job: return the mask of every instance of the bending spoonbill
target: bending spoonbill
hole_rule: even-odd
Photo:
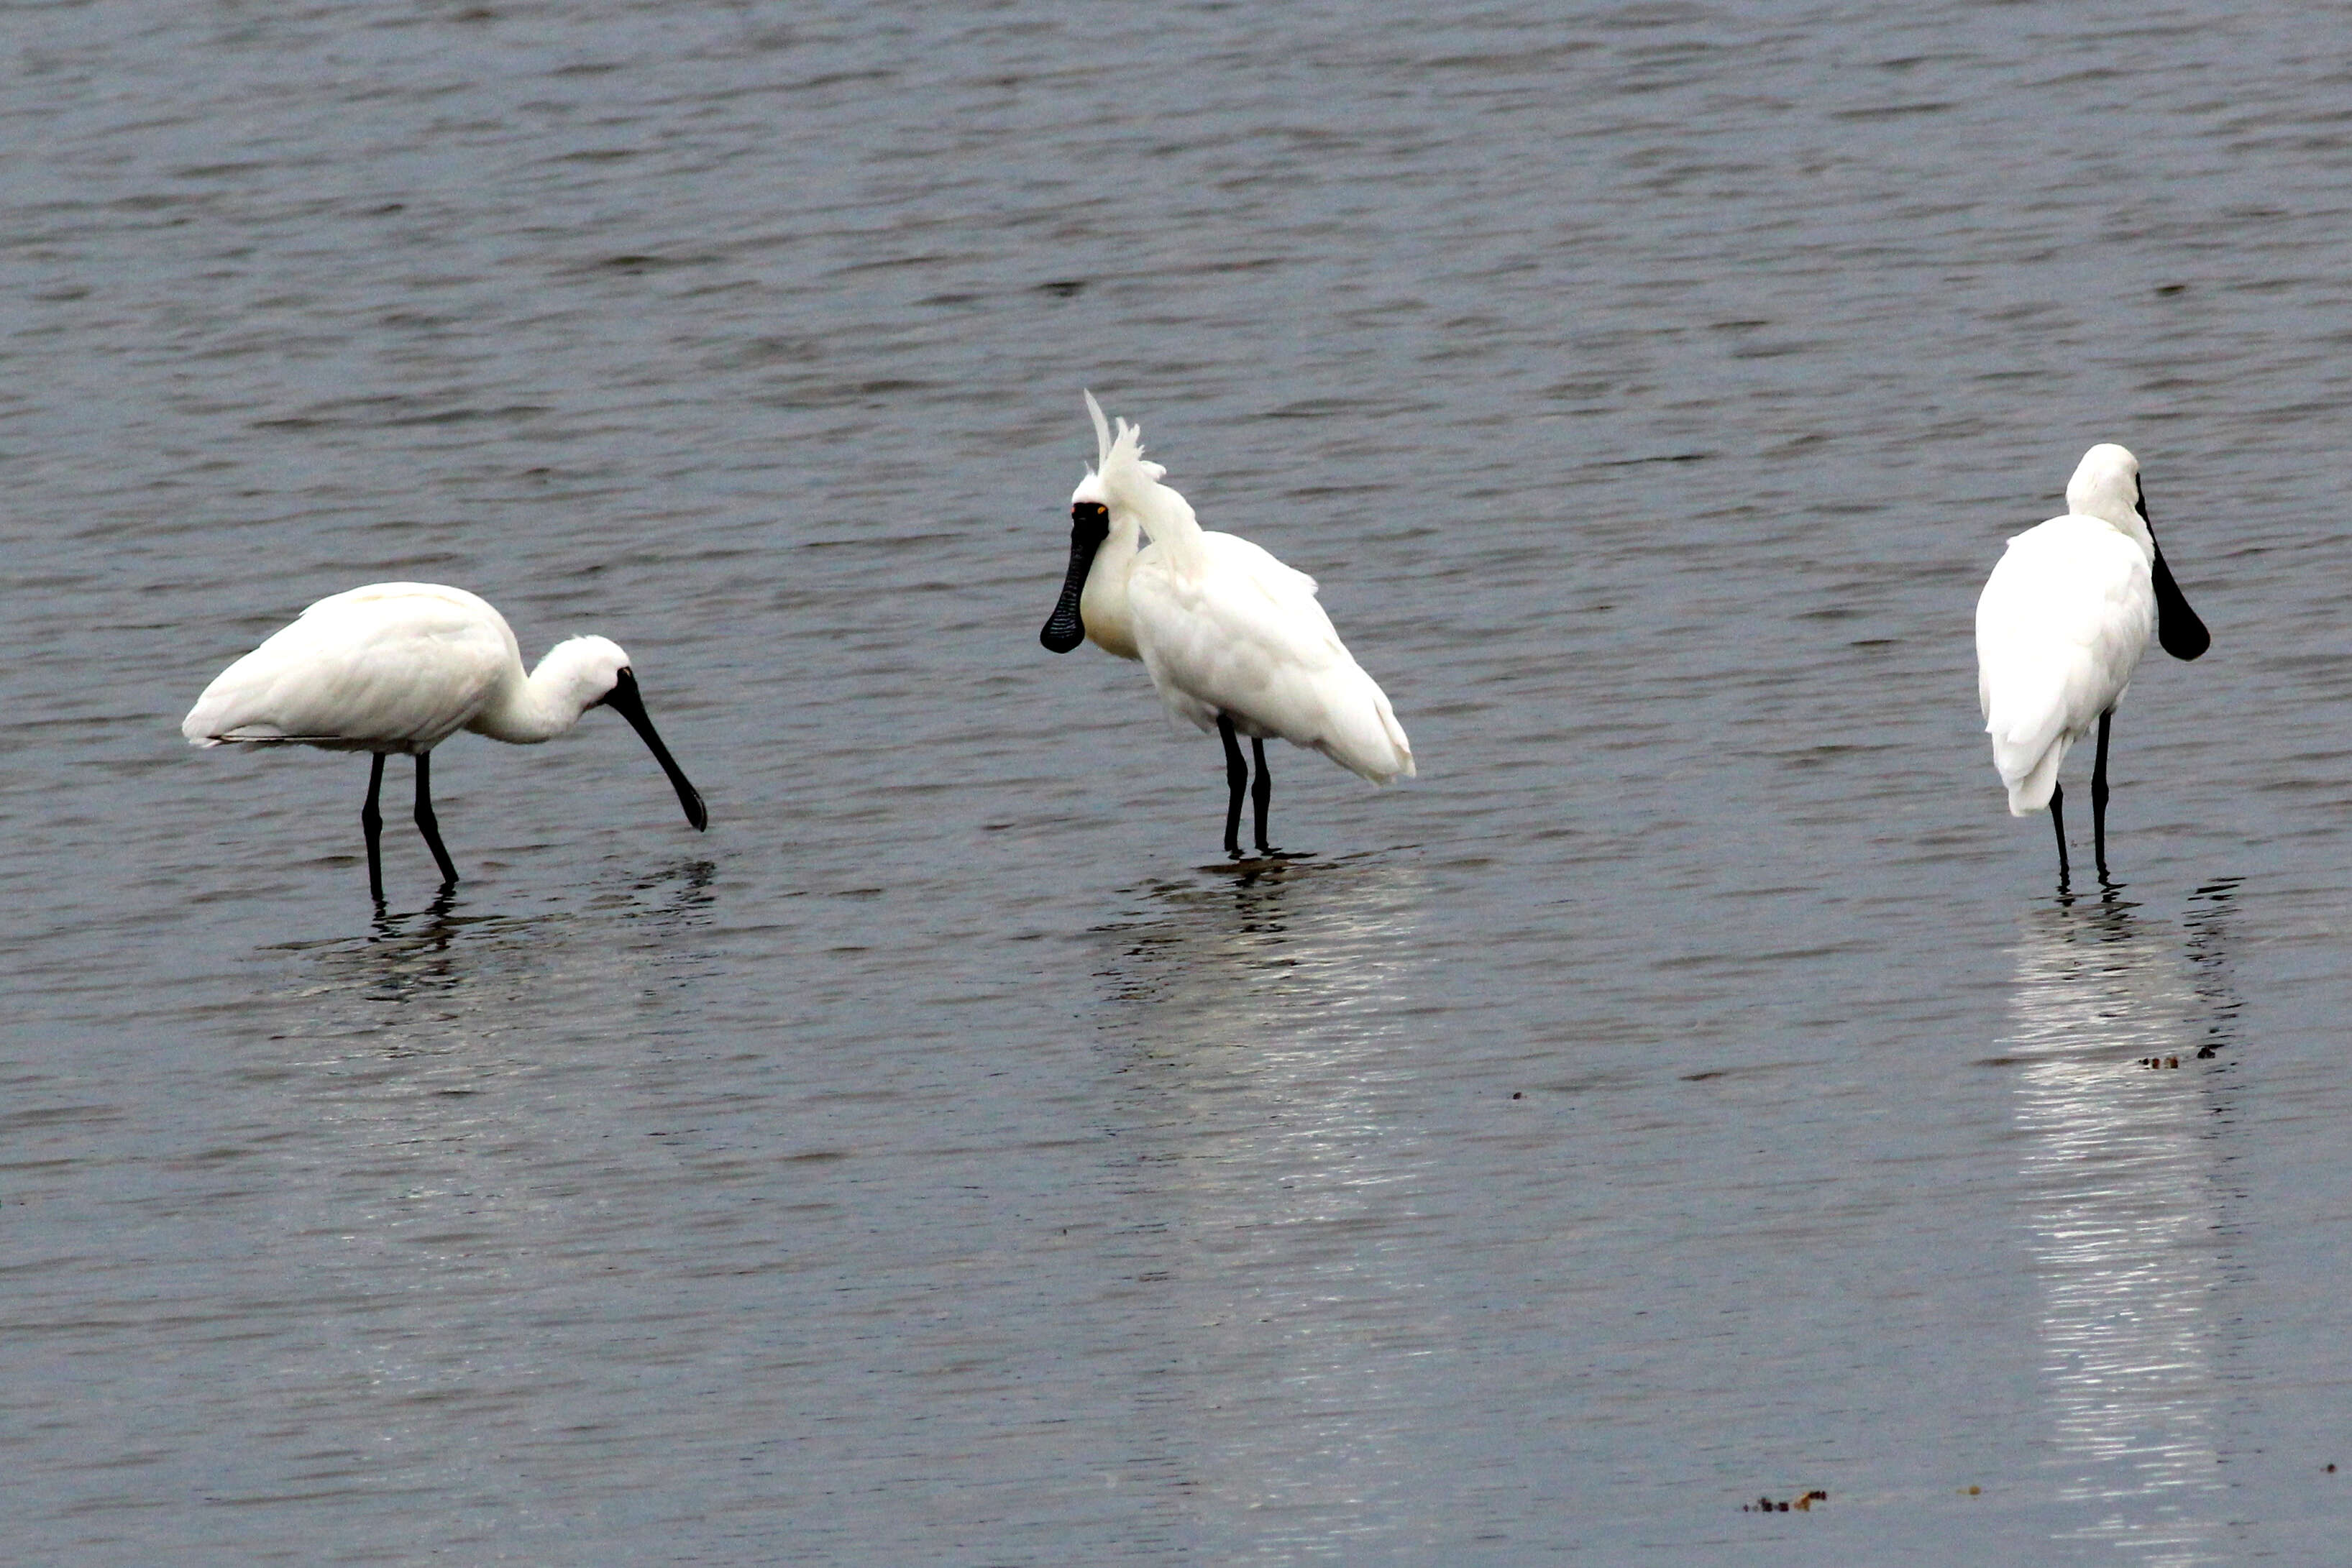
[[[1381,689],[1351,658],[1317,598],[1317,583],[1248,540],[1201,528],[1184,497],[1159,482],[1166,470],[1143,459],[1139,429],[1121,419],[1117,437],[1090,392],[1085,398],[1097,437],[1097,464],[1072,494],[1072,551],[1061,597],[1039,637],[1045,648],[1062,653],[1090,639],[1109,653],[1142,662],[1171,716],[1221,736],[1230,790],[1223,847],[1237,857],[1241,804],[1251,778],[1236,736],[1249,736],[1257,771],[1253,797],[1256,847],[1266,852],[1271,786],[1263,741],[1276,736],[1319,752],[1379,786],[1416,771],[1410,744]]]
[[[2137,459],[2123,446],[2102,443],[2085,453],[2066,487],[2067,512],[2012,538],[1982,591],[1976,614],[1980,707],[2012,814],[2023,815],[2048,804],[2057,839],[2062,888],[2069,872],[2058,771],[2068,748],[2096,723],[2099,741],[2092,782],[2095,862],[2102,882],[2107,881],[2105,837],[2110,722],[2154,632],[2167,653],[2192,661],[2208,650],[2210,636],[2170,574],[2147,519]]]
[[[595,635],[559,643],[527,676],[515,637],[504,618],[484,600],[458,589],[424,583],[390,582],[367,585],[319,601],[210,683],[184,720],[182,732],[193,745],[308,746],[373,754],[370,784],[362,813],[373,897],[383,904],[379,799],[385,756],[402,752],[415,757],[415,821],[448,886],[459,877],[440,836],[430,800],[429,760],[432,748],[462,728],[513,744],[539,744],[572,728],[584,710],[609,706],[635,727],[675,788],[688,821],[698,831],[707,827],[706,805],[663,744],[646,714],[628,657],[617,644]]]

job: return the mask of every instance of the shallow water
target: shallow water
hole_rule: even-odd
[[[1917,7],[1229,7],[144,5],[89,0],[13,10],[0,120],[8,609],[0,631],[9,1043],[0,1061],[0,1491],[18,1552],[57,1563],[2309,1563],[2341,1533],[2347,1003],[2352,672],[2339,612],[2348,81],[2319,9]],[[1423,777],[1386,792],[1277,747],[1274,869],[1218,865],[1223,765],[1213,740],[1168,728],[1134,666],[1038,648],[1089,434],[1078,387],[1135,419],[1200,512],[1304,568],[1412,733]],[[404,822],[386,833],[393,912],[369,918],[353,758],[193,753],[175,723],[210,675],[316,596],[384,577],[458,582],[499,603],[532,654],[575,630],[619,638],[714,821],[696,836],[635,740],[600,715],[541,749],[453,741],[434,782],[464,883],[442,902]],[[2008,818],[1973,714],[1970,609],[2004,537],[2052,513],[2074,458],[2098,438],[2136,448],[2167,554],[2217,639],[2193,667],[2152,655],[2116,723],[2114,893],[2056,897],[2047,822]],[[1764,1519],[1741,1504],[1820,1488],[1828,1505]]]

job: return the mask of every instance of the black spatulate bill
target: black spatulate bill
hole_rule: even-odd
[[[2168,654],[2184,661],[2193,661],[2205,653],[2211,643],[2209,631],[2189,603],[2169,570],[2150,527],[2149,537],[2153,547],[2152,579],[2158,612],[2158,632],[2159,643]],[[2143,486],[2136,506],[2145,526],[2147,517]]]
[[[1065,653],[1077,647],[1086,638],[1079,601],[1093,560],[1108,532],[1108,508],[1099,503],[1081,502],[1072,507],[1071,553],[1064,584],[1055,610],[1040,632],[1040,643],[1049,651]]]
[[[622,668],[615,686],[603,701],[627,720],[643,739],[674,787],[688,822],[698,831],[707,830],[708,815],[703,798],[683,773],[658,735],[646,713],[633,670]]]

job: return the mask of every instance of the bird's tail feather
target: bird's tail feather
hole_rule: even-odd
[[[2011,813],[2021,816],[2045,808],[2057,783],[2060,765],[2079,733],[2067,724],[2070,703],[2063,680],[2036,672],[2034,678],[2021,678],[2019,673],[1983,694],[1986,706],[1986,732],[1990,738],[1995,765],[2008,790]]]
[[[1328,708],[1325,733],[1315,747],[1334,761],[1381,787],[1399,777],[1413,777],[1417,771],[1410,743],[1384,693],[1370,676],[1358,669],[1362,689],[1349,701]]]
[[[2052,705],[2027,705],[2025,711],[2035,716],[2021,725],[1997,710],[1989,718],[1986,728],[1991,739],[1995,764],[2008,789],[2011,814],[2022,816],[2045,808],[2056,785],[2059,768],[2074,737],[2050,709]]]
[[[2067,748],[2064,737],[2050,744],[2022,772],[2013,775],[2004,767],[2003,779],[2008,789],[2010,809],[2013,816],[2024,816],[2046,807],[2056,787],[2059,769]]]

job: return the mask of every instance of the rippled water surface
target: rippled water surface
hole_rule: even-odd
[[[2345,1494],[2352,664],[2343,626],[2342,413],[2352,387],[2352,89],[2324,6],[1196,5],[68,3],[7,6],[0,122],[0,423],[5,1040],[0,1058],[0,1489],[14,1554],[54,1563],[2317,1563],[2340,1548]],[[1135,665],[1039,649],[1089,435],[1078,389],[1136,419],[1201,514],[1305,568],[1412,733],[1423,776],[1385,792],[1278,747],[1275,869],[1221,866],[1219,749],[1164,722]],[[392,910],[369,916],[352,757],[194,753],[175,725],[209,676],[316,596],[387,577],[457,582],[499,603],[532,654],[577,630],[619,638],[714,821],[696,836],[633,737],[604,714],[530,751],[462,737],[437,754],[440,820],[467,879],[444,901],[400,805],[386,842]],[[2005,537],[2051,514],[2084,446],[2135,447],[2167,554],[2217,638],[2194,666],[2152,654],[2116,723],[2114,892],[2056,896],[2047,820],[2008,817],[1974,715],[1971,603]]]

